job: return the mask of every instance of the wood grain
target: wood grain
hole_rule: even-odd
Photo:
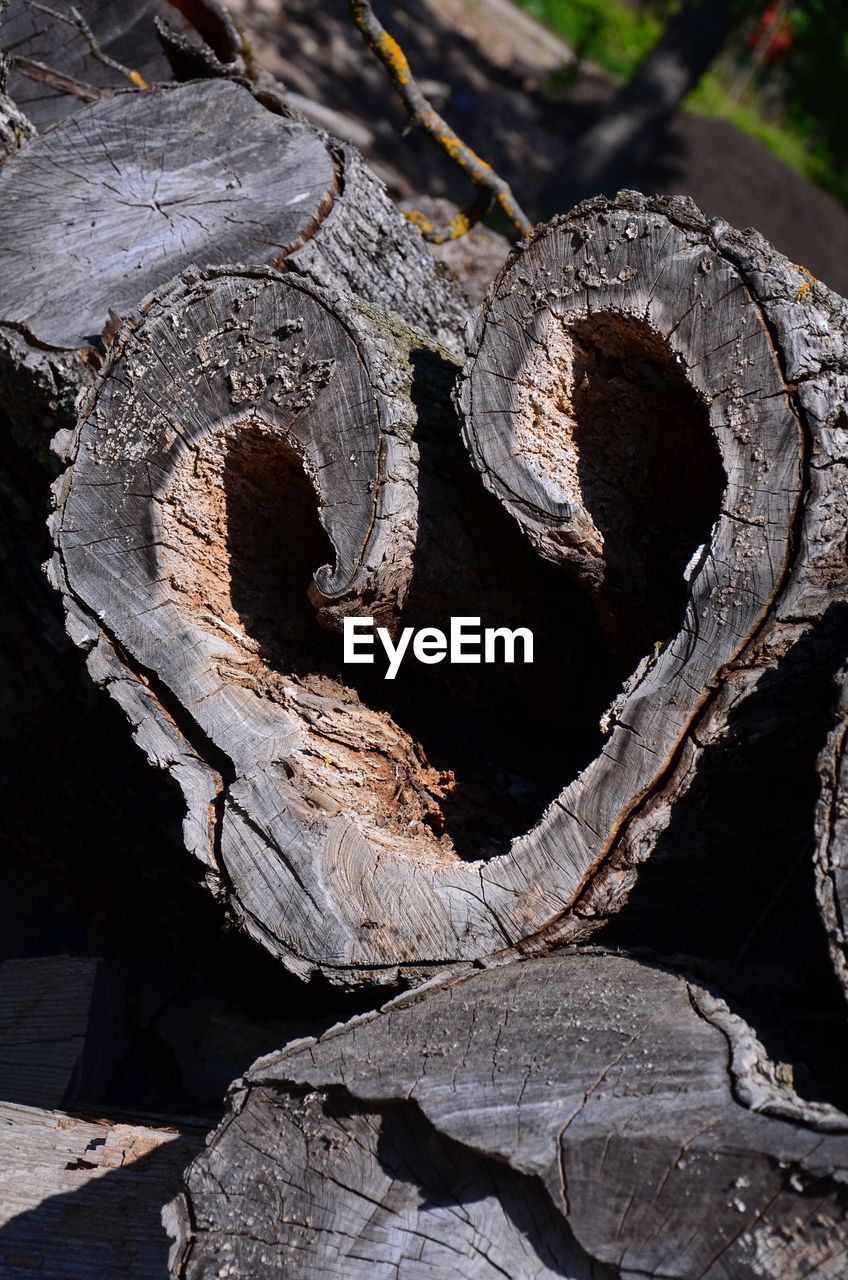
[[[106,1276],[131,1280],[166,1280],[168,1273],[168,1239],[161,1221],[162,1206],[176,1191],[185,1162],[203,1145],[204,1129],[198,1125],[82,1118],[57,1111],[16,1105],[0,1102],[0,1277],[37,1274],[45,1280],[90,1280]]]
[[[416,231],[402,218],[353,148],[261,104],[244,84],[221,78],[139,92],[129,90],[87,106],[7,160],[0,175],[0,405],[31,448],[43,450],[51,434],[74,421],[74,397],[89,383],[121,318],[135,313],[147,294],[190,265],[232,263],[285,266],[317,281],[348,288],[430,330],[438,339],[457,346],[467,307],[458,286],[429,254]]]
[[[91,651],[90,670],[124,705],[150,758],[178,778],[188,799],[186,845],[206,865],[244,927],[298,973],[320,969],[339,982],[418,980],[440,966],[493,954],[543,951],[564,938],[585,938],[619,907],[710,748],[757,684],[845,594],[845,502],[834,426],[844,409],[844,305],[752,235],[705,223],[689,203],[628,197],[585,206],[541,232],[501,273],[479,317],[460,397],[467,445],[487,487],[539,553],[575,576],[634,670],[605,717],[601,751],[506,850],[457,852],[442,823],[445,782],[390,714],[318,673],[321,644],[302,602],[310,573],[319,620],[332,625],[344,611],[365,610],[398,621],[417,581],[452,590],[441,550],[419,536],[443,481],[422,463],[422,406],[438,403],[436,385],[415,371],[451,362],[395,320],[273,273],[208,273],[166,290],[116,345],[79,432],[76,461],[58,490],[56,582],[65,590],[72,634]],[[241,551],[255,568],[233,573],[234,531],[218,508],[191,511],[190,478],[222,501],[258,509],[286,491],[299,459],[316,490],[323,535],[314,525],[315,496],[298,487],[300,537],[284,524],[255,525]],[[552,375],[557,341],[566,364],[581,342],[592,392],[578,422],[531,399]],[[650,596],[650,541],[629,534],[645,516],[643,489],[656,496],[656,539],[670,524],[679,536],[657,602]],[[652,403],[663,409],[647,457],[617,446],[604,413],[631,397],[619,418],[635,434]],[[677,470],[651,490],[664,451],[697,460],[683,504],[699,505],[701,525],[680,525]],[[305,554],[298,591],[276,615],[283,583],[275,569],[274,527]],[[480,599],[486,582],[459,575],[459,599]],[[574,485],[589,454],[590,497]],[[399,778],[410,777],[414,802],[400,801]],[[221,448],[247,448],[243,463],[223,458]],[[214,584],[230,573],[229,597]]]
[[[275,1273],[315,1278],[370,1275],[527,1277],[785,1280],[805,1275],[837,1280],[848,1264],[848,1245],[840,1192],[848,1157],[848,1117],[825,1106],[803,1102],[779,1076],[748,1028],[713,994],[680,972],[614,955],[585,951],[443,978],[433,987],[258,1062],[232,1092],[230,1113],[187,1172],[183,1195],[173,1204],[174,1277],[198,1280],[225,1266],[232,1277]]]

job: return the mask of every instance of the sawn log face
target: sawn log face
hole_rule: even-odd
[[[125,92],[87,106],[7,160],[0,171],[0,404],[26,445],[42,453],[55,430],[73,425],[75,396],[90,383],[120,320],[137,312],[147,294],[190,265],[241,263],[286,267],[336,289],[347,288],[429,330],[438,339],[456,347],[466,316],[466,302],[454,279],[438,265],[353,148],[308,125],[266,108],[243,83],[224,78]]]
[[[171,1229],[177,1237],[172,1276],[200,1280],[226,1267],[232,1277],[276,1274],[319,1278],[401,1274],[417,1277],[493,1276],[692,1280],[782,1280],[801,1275],[837,1280],[848,1265],[843,1186],[848,1152],[848,1117],[825,1106],[805,1103],[778,1077],[750,1030],[714,995],[681,973],[618,956],[586,950],[457,976],[258,1062],[233,1090],[229,1115],[187,1172],[184,1194],[170,1210]]]
[[[460,856],[444,825],[446,781],[392,717],[339,683],[320,683],[305,584],[317,569],[311,602],[325,626],[354,610],[401,623],[418,581],[438,582],[438,563],[419,537],[440,479],[423,465],[423,408],[443,401],[452,363],[391,318],[274,274],[223,272],[188,278],[150,303],[141,322],[117,342],[80,431],[77,458],[59,491],[55,576],[68,595],[73,630],[92,649],[91,671],[125,703],[147,753],[180,779],[188,799],[187,846],[211,868],[244,926],[299,973],[318,967],[338,981],[384,980],[502,951],[542,950],[565,937],[582,938],[617,908],[730,713],[845,592],[845,499],[841,489],[845,306],[752,236],[705,222],[688,202],[626,197],[587,205],[551,225],[505,267],[480,315],[460,399],[467,445],[485,483],[539,552],[575,578],[596,607],[611,646],[635,670],[605,718],[602,750],[505,852]],[[303,561],[296,590],[276,576],[275,526]],[[238,535],[233,513],[279,505],[289,514]],[[653,402],[664,410],[645,452],[633,433]],[[650,560],[663,533],[672,546],[658,590]],[[692,461],[688,479],[664,464],[663,451]],[[233,578],[233,552],[252,569]],[[397,785],[410,779],[413,808]],[[482,586],[472,573],[467,598]]]

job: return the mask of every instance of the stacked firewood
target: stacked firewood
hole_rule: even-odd
[[[848,1118],[841,1086],[848,890],[845,663],[848,646],[848,305],[751,232],[706,219],[686,198],[598,197],[543,226],[514,251],[476,309],[353,148],[300,117],[216,0],[46,6],[15,0],[4,15],[0,196],[0,402],[7,509],[2,546],[11,609],[0,630],[9,686],[3,696],[21,760],[53,764],[15,773],[21,813],[45,786],[62,822],[3,821],[27,861],[44,868],[43,830],[56,832],[50,859],[71,867],[64,831],[116,832],[79,889],[99,903],[104,881],[123,888],[137,969],[175,932],[215,984],[247,987],[253,1015],[230,1021],[229,1039],[265,1052],[230,1088],[223,1120],[198,1153],[204,1118],[110,1111],[103,1064],[130,1052],[132,1029],[103,1049],[123,1005],[92,959],[9,961],[0,967],[0,1026],[19,1028],[7,1084],[0,1168],[20,1170],[5,1206],[0,1275],[26,1263],[45,1277],[339,1277],[801,1278],[848,1275]],[[449,630],[456,618],[534,637],[533,661],[404,661],[393,674],[342,661],[345,621],[368,618],[389,638]],[[62,736],[88,718],[104,759],[49,745],[61,715]],[[87,675],[67,692],[73,663],[52,614],[61,596],[67,635],[84,653]],[[259,976],[281,982],[258,1032]],[[52,481],[49,546],[42,545],[41,511]],[[91,767],[108,785],[82,799]]]

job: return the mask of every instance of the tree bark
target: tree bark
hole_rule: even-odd
[[[840,1193],[848,1158],[848,1115],[801,1099],[768,1059],[748,1027],[711,991],[677,970],[596,951],[571,952],[540,960],[450,976],[373,1014],[259,1061],[232,1091],[229,1115],[187,1171],[184,1190],[168,1214],[176,1243],[171,1267],[174,1280],[201,1280],[225,1266],[232,1277],[284,1274],[306,1279],[401,1274],[413,1277],[555,1277],[631,1280],[657,1276],[783,1280],[801,1274],[834,1280],[848,1267],[848,1245]]]
[[[75,396],[89,383],[120,318],[135,313],[147,293],[193,263],[231,261],[284,266],[317,281],[350,288],[379,305],[390,307],[456,347],[467,306],[455,281],[434,262],[416,232],[396,210],[353,148],[333,141],[314,127],[282,117],[259,103],[245,86],[222,79],[127,93],[88,106],[7,161],[0,173],[0,401],[22,440],[42,452],[55,429],[73,424]]]
[[[124,705],[149,756],[180,780],[188,801],[186,839],[249,932],[298,973],[319,969],[338,982],[391,981],[462,960],[537,951],[587,936],[618,909],[693,780],[759,683],[846,594],[845,504],[837,428],[843,411],[845,306],[754,236],[704,221],[690,203],[629,197],[587,205],[547,228],[502,271],[477,321],[460,397],[470,458],[510,520],[468,527],[464,543],[445,522],[446,506],[466,507],[468,486],[443,497],[451,363],[396,321],[274,273],[206,273],[165,290],[115,345],[79,431],[73,465],[58,490],[54,579],[65,592],[72,635],[90,651],[90,670]],[[566,616],[559,630],[540,626],[548,656],[519,682],[471,686],[445,668],[441,722],[476,725],[478,737],[443,739],[430,760],[419,720],[402,718],[404,684],[350,687],[337,640],[327,649],[303,599],[315,568],[312,602],[325,626],[362,611],[394,627],[428,617],[440,596],[460,615],[497,583],[535,617],[562,593]],[[465,769],[495,746],[496,729],[474,720],[473,705],[489,696],[514,717],[500,725],[504,761],[524,732],[535,750],[475,793]],[[606,714],[602,742],[585,728],[611,698],[615,670],[633,673]],[[555,566],[548,577],[515,556],[515,532]],[[596,612],[619,665],[602,666]],[[583,758],[559,748],[570,715]],[[504,812],[497,794],[523,791],[528,803]],[[485,545],[494,559],[473,561],[473,545]],[[266,365],[272,334],[280,367]],[[287,516],[269,506],[288,492]]]

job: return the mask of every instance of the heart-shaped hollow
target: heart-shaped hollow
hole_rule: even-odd
[[[774,606],[799,578],[789,539],[802,488],[803,437],[760,306],[728,250],[689,207],[624,201],[582,209],[547,229],[502,272],[483,308],[460,399],[471,456],[491,493],[477,495],[494,547],[469,516],[458,561],[471,560],[474,572],[458,586],[450,569],[454,535],[443,510],[469,507],[460,453],[425,422],[448,393],[452,372],[422,339],[391,318],[274,272],[222,270],[179,284],[151,304],[137,329],[118,344],[79,432],[77,455],[58,497],[56,565],[77,639],[92,646],[91,669],[127,706],[141,744],[182,783],[188,802],[187,844],[209,865],[245,928],[298,973],[319,969],[338,981],[384,981],[502,950],[543,948],[569,930],[583,931],[621,899],[617,854],[627,841],[646,857],[671,802],[696,769],[705,727],[720,725],[725,691],[749,679],[782,625]],[[381,786],[376,755],[397,765],[404,726],[320,666],[320,647],[310,638],[299,667],[297,621],[262,616],[270,538],[286,542],[287,512],[314,532],[290,559],[299,594],[317,568],[315,598],[323,625],[337,625],[347,613],[420,620],[436,598],[453,613],[471,582],[481,594],[502,570],[495,592],[542,612],[563,597],[588,650],[602,647],[582,593],[534,552],[569,513],[546,499],[520,447],[516,375],[534,349],[532,334],[555,325],[596,345],[595,367],[607,377],[614,342],[639,343],[670,422],[687,432],[700,485],[688,540],[707,540],[685,576],[685,613],[674,636],[644,659],[607,716],[603,743],[586,738],[590,751],[532,828],[486,860],[462,861],[420,813],[421,839],[393,819],[379,826]],[[575,648],[563,645],[562,683],[556,669],[516,687],[524,704],[554,707],[559,737],[569,736],[558,699],[581,677]],[[458,672],[444,670],[454,716],[484,696]],[[275,477],[287,502],[251,515],[263,497],[259,474]],[[320,531],[308,511],[310,490],[317,494]],[[673,562],[680,574],[692,547],[683,545]],[[705,417],[721,461],[702,437]],[[598,504],[585,488],[586,509],[595,521]],[[541,575],[525,590],[530,564]]]
[[[629,668],[658,640],[663,643],[678,629],[686,600],[685,568],[699,548],[708,543],[726,483],[717,446],[710,430],[708,409],[666,341],[649,323],[628,313],[594,311],[573,323],[549,313],[532,328],[538,338],[515,371],[514,439],[526,476],[538,485],[537,503],[545,505],[554,516],[533,540],[542,556],[567,565],[595,598],[607,637]]]
[[[514,526],[482,490],[464,460],[450,403],[442,397],[443,420],[429,433],[419,418],[414,439],[419,505],[412,585],[387,601],[368,604],[368,616],[396,636],[402,625],[437,625],[449,633],[450,616],[480,609],[504,626],[531,624],[537,633],[534,663],[427,668],[409,656],[391,682],[384,678],[386,659],[377,652],[375,666],[343,666],[341,640],[313,580],[328,575],[336,552],[317,515],[319,495],[298,454],[275,427],[257,418],[210,431],[182,455],[161,498],[162,565],[184,609],[242,655],[234,679],[299,714],[310,726],[309,741],[287,756],[287,779],[330,812],[352,813],[372,845],[391,844],[411,857],[482,858],[505,852],[511,838],[530,828],[569,777],[597,751],[597,719],[615,686],[615,669],[596,654],[601,640],[591,612],[555,569],[539,560]],[[338,496],[325,484],[321,495],[325,511]],[[566,720],[576,729],[568,738],[560,730]]]

